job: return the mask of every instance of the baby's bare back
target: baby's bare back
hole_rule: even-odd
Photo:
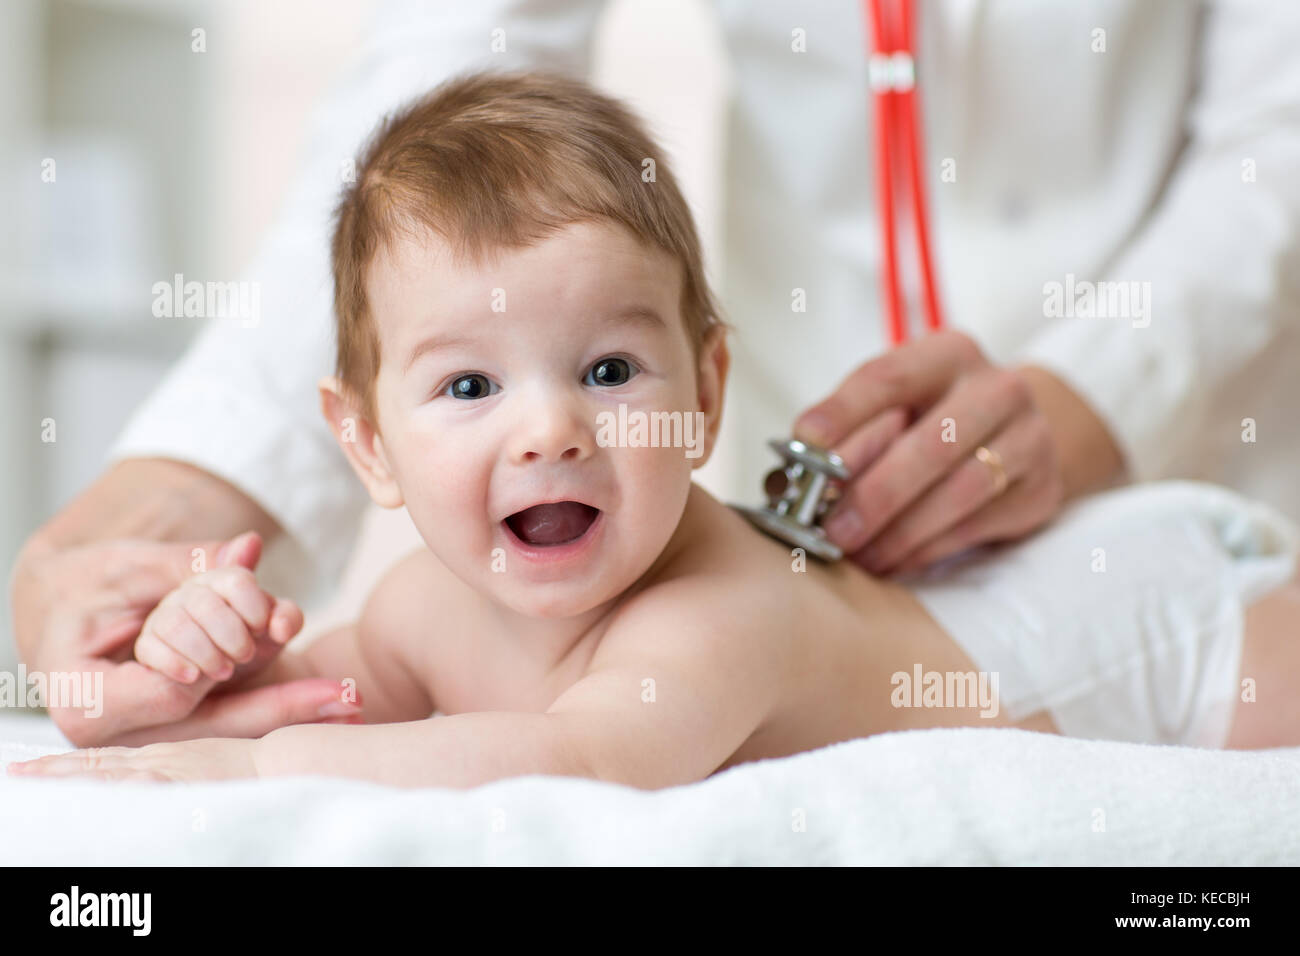
[[[785,591],[789,596],[792,616],[785,622],[757,618],[748,625],[755,628],[789,627],[784,637],[788,655],[778,675],[781,692],[768,719],[719,769],[756,759],[782,756],[886,731],[941,726],[1008,726],[1005,716],[983,718],[974,699],[968,707],[897,707],[900,672],[911,681],[919,668],[921,673],[966,674],[977,670],[972,661],[904,586],[872,577],[848,559],[830,565],[795,554],[792,547],[762,535],[730,509],[724,509],[737,519],[725,522],[736,554],[746,554],[745,571],[735,584],[754,593]]]

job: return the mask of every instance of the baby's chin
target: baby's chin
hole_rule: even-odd
[[[612,589],[603,587],[598,594],[591,588],[557,588],[554,584],[548,583],[533,585],[517,583],[497,588],[487,597],[518,614],[537,619],[559,620],[583,615],[621,595],[629,585]]]
[[[556,620],[581,616],[615,601],[637,582],[640,576],[654,561],[656,555],[647,555],[643,561],[629,562],[625,557],[604,555],[602,559],[585,568],[575,569],[565,574],[551,574],[524,567],[477,574],[466,582],[485,598],[520,615],[540,619]]]
[[[481,597],[521,615],[543,619],[559,619],[581,615],[618,597],[635,582],[637,575],[634,570],[621,574],[618,562],[606,559],[567,574],[523,567],[502,549],[491,547],[479,549],[486,557],[478,561],[467,561],[465,555],[477,550],[471,547],[449,551],[446,540],[436,540],[431,544],[426,537],[426,544],[448,571]]]

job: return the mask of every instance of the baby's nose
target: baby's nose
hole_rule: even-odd
[[[524,410],[523,420],[515,434],[512,458],[518,461],[577,461],[589,456],[595,448],[594,425],[587,414],[574,404],[559,398],[530,403]]]

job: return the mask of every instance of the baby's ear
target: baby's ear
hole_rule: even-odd
[[[389,509],[401,507],[404,501],[387,458],[380,435],[370,420],[363,414],[359,403],[350,389],[334,376],[327,376],[318,382],[322,411],[344,453],[376,504]]]
[[[699,468],[709,460],[716,443],[721,424],[724,398],[730,362],[726,339],[727,328],[720,324],[710,328],[700,349],[700,363],[697,376],[699,410],[704,414],[705,430],[703,455],[692,462],[692,468]]]

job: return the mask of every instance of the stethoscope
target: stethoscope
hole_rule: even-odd
[[[876,188],[884,277],[881,283],[890,345],[899,345],[909,337],[901,297],[896,249],[894,180],[896,170],[906,176],[920,263],[926,324],[932,332],[943,327],[930,249],[914,54],[914,0],[898,0],[894,17],[885,16],[886,0],[864,0],[864,17],[870,24],[871,52],[868,59],[868,83],[874,99],[876,154]],[[761,530],[828,562],[842,559],[842,550],[828,539],[819,523],[838,497],[849,473],[842,459],[834,453],[794,439],[773,439],[767,444],[784,460],[782,465],[766,475],[763,487],[769,501],[764,509],[734,506]]]

